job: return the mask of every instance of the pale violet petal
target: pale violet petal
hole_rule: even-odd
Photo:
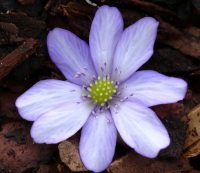
[[[55,80],[51,79],[52,80],[47,80],[39,81],[28,90],[16,99],[16,106],[18,109],[20,115],[25,119],[30,121],[34,121],[38,119],[41,115],[53,109],[54,109],[64,103],[71,102],[80,102],[81,100],[81,91],[82,93],[81,87],[75,84],[69,83],[71,82]]]
[[[118,108],[111,107],[111,111],[113,119],[114,119],[115,125],[123,140],[138,153],[146,157],[152,158],[156,157],[161,149],[165,148],[169,145],[170,141],[168,133],[164,126],[153,111],[152,110],[137,103],[136,103],[125,101],[118,106]]]
[[[149,17],[144,17],[132,25],[127,28],[123,33],[116,47],[113,63],[112,78],[120,82],[125,80],[129,77],[152,56],[153,52],[153,48],[157,33],[158,22],[153,18]]]
[[[89,41],[92,58],[98,75],[103,76],[110,74],[112,65],[112,61],[116,45],[122,33],[123,29],[123,20],[121,15],[117,8],[104,5],[98,9],[93,20],[91,28]]]
[[[65,103],[52,110],[48,112],[47,112],[38,118],[34,123],[31,129],[31,135],[35,142],[38,143],[45,143],[50,144],[57,143],[66,139],[72,136],[73,135],[84,125],[88,118],[94,106],[94,105],[87,101],[83,101],[85,102],[75,103],[71,102]]]
[[[148,106],[152,106],[160,104],[163,104],[174,103],[178,101],[183,99],[186,93],[187,89],[187,83],[183,80],[178,78],[165,76],[155,71],[147,70],[143,70],[145,71],[139,71],[134,74],[125,82],[120,86],[121,90],[120,89],[122,98],[127,96],[129,100],[137,100],[141,102],[145,105]]]
[[[92,79],[92,77],[96,75],[92,62],[89,50],[87,43],[82,40],[72,33],[70,31],[59,28],[56,28],[49,32],[47,39],[47,45],[49,54],[52,60],[61,71],[68,80],[79,85],[88,84],[89,84]]]
[[[81,135],[80,146],[80,155],[82,160],[84,164],[87,168],[88,169],[95,172],[100,172],[104,170],[108,167],[112,160],[114,155],[117,136],[117,132],[113,121],[111,117],[110,112],[107,111],[103,113],[98,113],[95,115],[91,115],[84,126],[83,127]]]

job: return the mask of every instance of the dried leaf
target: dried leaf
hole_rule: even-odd
[[[200,155],[200,104],[193,109],[192,109],[188,115],[189,120],[186,135],[185,148],[184,146],[185,150],[184,156],[190,158],[188,157],[193,157],[198,155],[199,153]]]
[[[19,122],[10,122],[2,125],[2,128],[0,132],[0,161],[1,159],[0,168],[0,172],[8,173],[7,170],[9,170],[9,172],[18,173],[26,172],[27,169],[32,168],[37,169],[37,168],[40,164],[41,163],[47,163],[51,159],[54,152],[56,148],[52,145],[41,145],[33,143],[33,141],[30,136],[30,132],[29,131],[30,127],[28,123],[17,121]],[[24,133],[19,133],[22,132]]]
[[[82,163],[80,157],[78,147],[79,146],[78,141],[75,137],[77,137],[76,136],[69,140],[63,142],[59,144],[58,149],[59,147],[59,154],[62,162],[66,164],[71,170],[72,171],[87,171],[87,170]]]
[[[165,159],[149,159],[141,156],[133,152],[131,152],[126,155],[112,162],[108,169],[107,168],[108,173],[187,173],[197,173],[200,171],[198,170],[194,170],[189,164],[187,159],[181,158],[177,160],[175,159],[173,160],[169,159],[163,160]]]

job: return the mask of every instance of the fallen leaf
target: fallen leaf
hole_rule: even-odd
[[[182,158],[176,159],[149,159],[141,156],[133,152],[131,152],[126,155],[112,162],[112,163],[107,170],[108,172],[109,173],[196,173],[200,172],[198,170],[194,170],[189,164],[187,159]]]
[[[188,158],[196,156],[199,154],[200,154],[200,104],[199,104],[189,112],[188,117],[189,121],[188,122],[188,127],[186,133],[186,139],[184,148],[185,148],[184,156]]]
[[[59,149],[59,154],[62,162],[66,164],[70,169],[72,171],[87,171],[87,170],[82,163],[81,159],[80,158],[78,147],[79,146],[78,139],[76,138],[77,136],[74,137],[66,141],[60,143],[58,147]]]

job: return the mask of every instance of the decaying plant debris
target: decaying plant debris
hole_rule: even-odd
[[[186,131],[188,124],[188,114],[194,107],[200,103],[200,13],[200,2],[196,0],[187,1],[176,0],[172,1],[156,0],[130,0],[126,1],[102,0],[85,1],[73,0],[8,0],[6,1],[0,0],[0,90],[0,125],[1,129],[0,134],[0,172],[6,173],[10,172],[21,173],[27,173],[31,172],[42,173],[59,173],[82,171],[86,171],[84,167],[75,165],[80,164],[75,157],[71,157],[71,151],[77,152],[77,142],[64,142],[59,145],[43,145],[33,144],[29,134],[30,124],[21,119],[18,114],[14,105],[15,99],[35,82],[42,79],[50,78],[63,79],[63,77],[49,59],[46,47],[46,36],[49,30],[55,27],[59,27],[68,29],[87,41],[92,20],[98,5],[106,4],[118,7],[122,13],[126,26],[145,16],[153,16],[160,22],[154,55],[150,61],[141,68],[144,69],[152,69],[170,75],[180,77],[188,81],[189,88],[185,100],[175,104],[155,106],[153,108],[166,126],[170,134],[172,141],[171,145],[160,153],[159,157],[153,160],[147,159],[137,155],[134,151],[127,147],[119,140],[116,151],[115,159],[107,171],[113,173],[123,172],[132,173],[154,172],[167,173],[179,173],[183,172],[192,173],[197,173],[200,169],[200,162],[199,149],[197,154],[193,154],[194,158],[190,159],[184,157],[185,150],[184,145],[187,135]],[[65,154],[63,147],[67,146]],[[77,134],[75,141],[80,137]],[[66,157],[65,162],[62,156]],[[59,151],[62,155],[60,159]]]

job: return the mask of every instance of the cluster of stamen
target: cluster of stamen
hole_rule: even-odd
[[[113,81],[112,81],[108,78],[104,78],[98,77],[98,79],[93,83],[91,83],[87,89],[89,92],[89,96],[90,94],[91,100],[95,103],[96,103],[101,106],[104,106],[106,102],[110,101],[111,100],[113,95],[116,93],[117,89],[117,85],[115,85]]]

